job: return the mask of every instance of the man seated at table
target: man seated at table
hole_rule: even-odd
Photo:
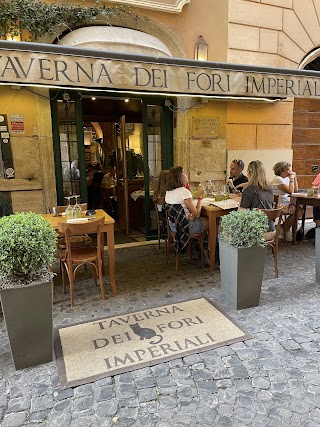
[[[226,181],[226,182],[229,187],[230,193],[235,193],[242,192],[243,190],[244,184],[248,183],[248,178],[243,174],[244,164],[243,160],[235,159],[231,162],[230,167],[229,177]]]

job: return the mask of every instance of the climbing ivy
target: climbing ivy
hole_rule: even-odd
[[[88,6],[82,4],[68,4],[64,2],[54,3],[47,3],[42,0],[0,0],[0,37],[4,37],[8,34],[12,37],[18,36],[23,31],[27,31],[29,35],[28,41],[36,41],[46,34],[51,35],[56,35],[60,33],[66,29],[73,30],[89,23],[110,24],[111,18],[116,17],[120,18],[125,16],[137,19],[142,18],[133,12],[129,6],[119,5],[112,7],[101,5],[96,1],[94,5]]]

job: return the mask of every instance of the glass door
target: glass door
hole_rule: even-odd
[[[152,200],[157,180],[159,176],[159,172],[164,169],[168,169],[173,166],[173,118],[172,113],[169,109],[164,107],[157,99],[154,103],[144,103],[143,115],[144,127],[144,152],[145,200],[146,236],[147,240],[154,239],[157,235],[157,225],[155,208]]]
[[[129,234],[129,208],[128,177],[126,140],[125,129],[126,125],[125,120],[125,116],[122,116],[119,123],[114,123],[114,139],[116,147],[117,176],[117,187],[118,209],[119,229],[128,236]]]
[[[65,197],[72,195],[80,195],[80,202],[87,202],[87,194],[85,170],[83,133],[81,117],[81,103],[76,99],[71,99],[66,102],[62,100],[54,100],[51,104],[53,120],[53,131],[57,195],[57,201],[58,205],[64,205],[66,201]]]

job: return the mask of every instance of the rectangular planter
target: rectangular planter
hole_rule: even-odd
[[[52,361],[53,357],[53,330],[52,307],[52,286],[51,282],[47,282],[29,286],[6,289],[0,291],[2,308],[5,320],[10,343],[11,351],[14,363],[16,369],[21,369],[40,364],[46,363]]]
[[[259,304],[265,261],[266,247],[255,246],[247,248],[238,248],[227,245],[221,240],[219,242],[221,281],[221,288],[224,299],[234,308],[238,310],[256,306]]]

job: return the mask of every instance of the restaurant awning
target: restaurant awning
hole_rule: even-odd
[[[315,71],[286,69],[245,65],[190,60],[177,58],[163,58],[140,55],[132,55],[120,53],[45,44],[22,42],[0,41],[0,84],[15,84],[19,85],[56,87],[90,90],[118,91],[140,93],[156,93],[165,95],[184,96],[191,96],[251,98],[260,98],[279,99],[288,97],[315,98],[320,98],[320,73]]]

